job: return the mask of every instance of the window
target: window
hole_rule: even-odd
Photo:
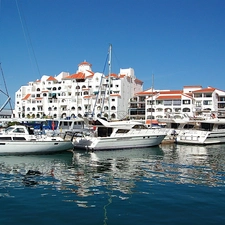
[[[186,104],[190,104],[190,100],[183,100],[183,104],[186,105]]]
[[[154,100],[147,100],[147,105],[154,105]]]
[[[201,101],[196,101],[196,107],[201,107]]]
[[[202,94],[200,93],[195,93],[194,96],[196,98],[201,98],[202,96]]]
[[[173,100],[173,105],[177,105],[175,106],[180,105],[181,105],[181,100]]]
[[[169,106],[167,105],[172,105],[172,100],[164,100],[164,105]]]
[[[212,97],[212,93],[205,93],[204,96],[207,97]]]
[[[203,105],[212,105],[212,101],[210,99],[209,101],[205,100],[204,102],[203,100]]]

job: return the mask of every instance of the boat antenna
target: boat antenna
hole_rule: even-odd
[[[152,88],[151,101],[151,123],[150,127],[152,128],[152,123],[153,111],[152,113],[153,107],[153,95],[154,81],[154,74],[152,74]]]
[[[109,115],[108,120],[111,120],[110,109],[110,101],[111,87],[111,72],[112,58],[112,44],[110,44],[109,51],[109,62],[108,60],[109,68],[109,95],[108,99],[109,111]]]

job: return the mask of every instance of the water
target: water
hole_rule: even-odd
[[[225,220],[225,145],[199,146],[171,145],[163,145],[159,147],[118,151],[107,151],[92,153],[77,151],[73,153],[69,152],[61,154],[36,156],[0,156],[0,224],[34,225],[47,224],[56,225],[68,224],[116,225],[133,224],[224,224]]]

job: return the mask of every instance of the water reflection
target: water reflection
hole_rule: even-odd
[[[225,156],[225,145],[205,146],[165,145],[160,147],[115,151],[103,151],[94,153],[74,151],[73,153],[44,156],[16,156],[0,157],[0,190],[1,196],[8,196],[7,188],[11,187],[18,188],[42,188],[42,195],[54,195],[59,191],[66,201],[74,202],[81,207],[95,207],[97,197],[102,196],[108,196],[107,204],[110,204],[111,198],[116,197],[125,200],[130,198],[133,193],[137,193],[141,185],[148,185],[165,184],[168,182],[182,184],[216,186],[224,186],[224,176],[225,168],[224,164]],[[145,189],[147,194],[149,189]]]

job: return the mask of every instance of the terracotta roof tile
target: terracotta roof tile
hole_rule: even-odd
[[[160,100],[165,100],[172,99],[170,100],[177,99],[181,99],[181,95],[161,95],[159,96],[155,99]]]
[[[209,87],[208,88],[204,88],[199,90],[193,91],[193,93],[211,93],[215,91],[215,88]]]
[[[48,76],[50,77],[46,80],[49,81],[57,81],[57,79],[52,76]]]
[[[89,70],[85,70],[88,72],[92,74],[93,76],[94,74],[94,72]]]
[[[32,94],[28,94],[21,100],[28,100],[31,95]]]
[[[126,75],[122,74],[120,74],[119,77],[122,78],[126,77]]]
[[[165,94],[163,95],[168,94],[181,94],[184,92],[181,90],[175,90],[163,91],[164,90],[160,91],[160,94]]]
[[[93,65],[85,61],[83,62],[82,62],[77,66],[85,65],[89,65],[91,67]]]
[[[135,79],[135,82],[139,84],[143,84],[143,81],[139,80],[140,79]]]
[[[80,73],[70,75],[64,78],[65,79],[85,79],[85,74],[81,72],[78,72]]]

